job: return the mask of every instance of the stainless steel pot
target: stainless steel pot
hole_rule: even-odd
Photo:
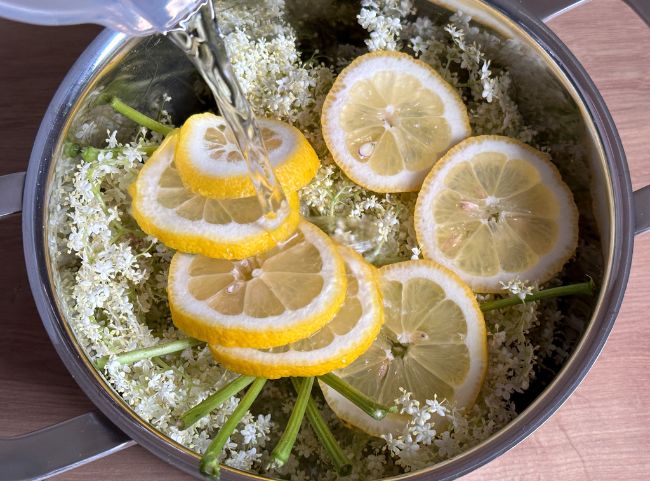
[[[191,65],[167,42],[162,38],[130,39],[121,34],[104,31],[83,53],[60,86],[43,120],[35,142],[27,173],[17,173],[0,177],[0,217],[23,210],[23,242],[31,289],[44,325],[58,353],[74,378],[103,414],[93,412],[24,436],[0,440],[0,480],[41,479],[138,443],[171,464],[199,478],[196,455],[159,433],[136,416],[89,363],[65,320],[65,310],[57,295],[57,278],[48,244],[53,228],[49,223],[50,207],[56,200],[57,173],[67,167],[54,162],[72,125],[87,114],[92,104],[93,92],[116,85],[130,89],[126,99],[139,104],[164,91],[174,92],[176,114],[181,118],[198,107],[186,85],[193,73]],[[491,0],[438,0],[470,13],[502,34],[511,37],[523,54],[512,68],[544,80],[539,92],[562,97],[575,116],[585,146],[592,153],[588,157],[591,184],[584,186],[590,195],[603,259],[599,298],[589,308],[586,325],[570,357],[546,387],[515,420],[486,441],[457,457],[413,474],[426,479],[452,479],[483,465],[511,448],[539,427],[572,393],[596,359],[611,329],[621,304],[630,268],[634,236],[650,228],[650,186],[633,193],[623,148],[614,124],[600,95],[582,67],[568,50],[542,22],[585,0]],[[627,0],[628,4],[650,25],[650,0]],[[259,477],[230,469],[224,469],[223,480],[243,480]],[[423,0],[421,8],[433,8]],[[47,457],[32,454],[47,452]]]

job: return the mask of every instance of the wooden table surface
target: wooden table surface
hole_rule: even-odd
[[[530,438],[488,465],[466,476],[467,481],[500,480],[575,480],[650,479],[650,331],[646,316],[650,310],[650,239],[649,235],[637,237],[631,276],[622,310],[602,355],[582,384],[560,410]],[[23,260],[19,215],[0,223],[0,320],[3,330],[0,336],[0,436],[16,435],[40,428],[86,412],[94,407],[76,385],[57,356],[42,326],[31,297]],[[550,26],[573,51],[595,81],[612,112],[625,146],[635,189],[650,183],[650,30],[620,0],[595,0],[550,22]],[[100,29],[90,26],[51,28],[28,26],[0,20],[0,175],[25,169],[37,128],[49,101],[68,68]],[[192,479],[135,445],[126,450],[59,476],[57,480],[187,480]]]

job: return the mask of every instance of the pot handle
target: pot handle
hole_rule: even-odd
[[[97,412],[90,412],[85,414],[28,434],[7,438],[0,438],[0,481],[28,481],[39,480],[59,474],[128,447],[136,443],[119,430],[103,415]]]
[[[103,415],[98,412],[90,412],[85,414],[31,433],[7,438],[0,438],[0,481],[9,481],[38,480],[55,475],[110,454],[135,444]],[[25,172],[0,176],[0,219],[4,217],[21,211]]]
[[[545,22],[591,0],[505,0],[504,3],[510,4],[514,8],[521,8]],[[650,3],[646,0],[622,0],[637,13],[639,17],[643,20],[650,26]],[[503,2],[504,0],[498,0]]]
[[[522,9],[545,22],[591,0],[506,0],[504,3],[511,5],[515,9]]]
[[[25,178],[25,171],[16,173],[0,176],[0,218],[18,212],[22,211],[22,201],[23,189]]]
[[[508,4],[514,9],[521,8],[545,22],[590,0],[547,0],[543,1],[537,0],[498,0],[499,4],[501,2]],[[634,192],[635,218],[635,233],[640,234],[650,230],[650,185]],[[650,0],[624,0],[625,3],[636,12],[639,17],[650,27]]]
[[[635,218],[635,232],[637,235],[650,230],[650,185],[634,192]]]
[[[635,220],[635,233],[640,234],[650,230],[650,186],[647,186],[634,192]],[[638,15],[650,28],[650,1],[646,0],[624,0]]]

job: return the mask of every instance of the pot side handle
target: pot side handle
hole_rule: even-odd
[[[28,434],[7,438],[0,438],[0,481],[29,481],[45,479],[108,455],[135,444],[99,412],[90,412],[82,415]]]
[[[545,22],[591,0],[508,0],[504,3],[510,4],[515,8],[522,8],[529,13]]]
[[[546,22],[578,6],[592,0],[506,0],[506,3],[513,5],[514,8],[519,7],[523,8],[529,13]],[[629,6],[650,26],[650,2],[647,0],[622,0]]]
[[[512,4],[514,8],[518,7],[522,8],[546,22],[547,21],[589,0],[507,0],[506,3]],[[640,234],[650,230],[650,185],[634,192],[635,220],[635,233]],[[650,28],[650,0],[624,0],[624,1]]]
[[[91,412],[28,434],[6,438],[0,437],[0,481],[16,481],[39,480],[55,475],[105,456],[135,444],[105,417],[97,412]],[[7,216],[21,211],[25,172],[0,176],[0,219]]]
[[[0,218],[18,212],[22,211],[22,203],[23,189],[25,178],[25,172],[20,172],[1,176],[0,177]]]
[[[635,232],[637,235],[650,230],[650,186],[645,186],[645,187],[634,192],[635,220]]]

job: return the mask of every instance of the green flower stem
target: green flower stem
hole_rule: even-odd
[[[107,153],[111,152],[117,154],[118,154],[124,149],[120,147],[103,149],[92,147],[82,147],[79,151],[83,160],[87,162],[96,160],[101,152]],[[158,144],[147,144],[139,147],[139,150],[147,154],[147,155],[151,155],[159,146]]]
[[[143,359],[147,359],[177,352],[203,343],[203,341],[191,338],[172,341],[145,348],[135,350],[123,353],[115,357],[114,360],[123,365],[132,364]],[[95,366],[100,370],[104,369],[110,358],[109,356],[105,356],[95,361]]]
[[[281,467],[288,460],[300,429],[307,407],[314,381],[314,377],[308,377],[303,380],[297,391],[298,393],[297,399],[288,422],[280,439],[271,454],[274,467]]]
[[[346,476],[350,474],[352,469],[352,465],[333,435],[319,411],[314,401],[310,398],[307,403],[306,416],[314,431],[319,440],[326,450],[332,461],[339,476]],[[298,392],[300,388],[298,380],[291,378],[294,388]]]
[[[116,97],[112,97],[110,104],[113,109],[136,123],[161,134],[166,135],[175,129],[171,127],[163,124],[147,116],[131,107]]]
[[[200,465],[201,472],[210,476],[218,477],[220,470],[219,460],[224,446],[238,424],[249,409],[261,391],[266,382],[266,378],[256,378],[231,415],[224,424],[219,431],[203,455]]]
[[[517,296],[514,296],[502,299],[488,301],[480,303],[480,309],[484,312],[534,301],[549,298],[572,295],[593,295],[595,288],[594,280],[589,280],[588,282],[566,285],[547,289],[536,292],[526,296],[523,300]]]
[[[232,381],[186,412],[181,417],[181,423],[182,429],[186,429],[208,414],[222,404],[228,399],[238,393],[254,381],[256,377],[248,376],[240,376]]]
[[[318,377],[319,379],[337,391],[374,419],[379,420],[383,419],[388,412],[396,412],[397,408],[385,406],[376,402],[357,389],[347,383],[333,373],[329,373]]]

